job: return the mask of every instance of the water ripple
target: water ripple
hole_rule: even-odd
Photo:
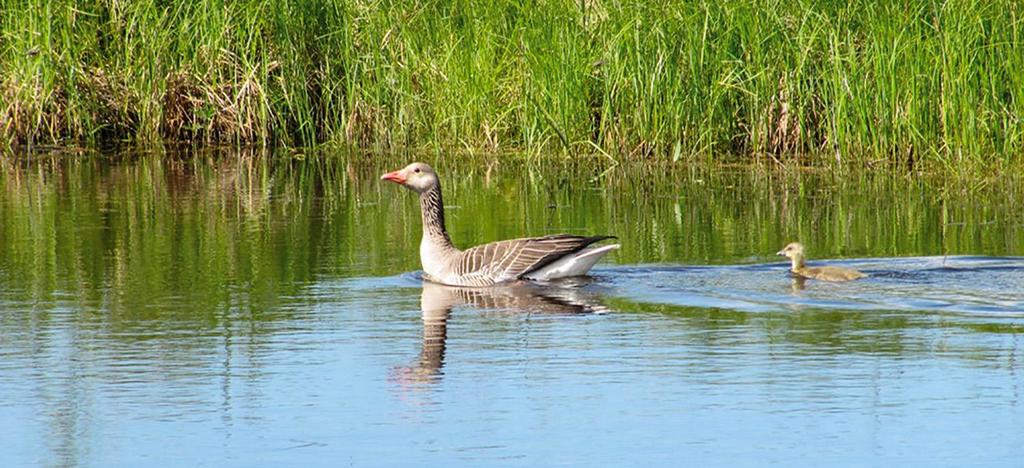
[[[715,266],[637,266],[604,268],[594,273],[610,281],[613,295],[636,302],[706,308],[716,308],[754,312],[797,310],[808,308],[843,310],[922,310],[976,314],[1024,315],[1024,257],[910,257],[836,261],[828,263],[858,268],[869,274],[868,278],[852,282],[836,283],[797,279],[790,276],[785,263]]]

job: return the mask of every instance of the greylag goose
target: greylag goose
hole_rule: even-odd
[[[488,286],[517,279],[544,280],[583,275],[602,257],[610,251],[619,248],[618,244],[599,246],[590,245],[614,236],[594,236],[588,237],[562,234],[498,241],[463,250],[456,249],[445,227],[441,185],[435,172],[427,163],[415,162],[402,169],[384,174],[381,179],[397,183],[419,194],[422,219],[422,240],[420,246],[420,256],[422,267],[428,280],[454,286]]]
[[[795,275],[802,278],[836,282],[849,281],[865,277],[867,275],[856,270],[845,268],[832,266],[812,267],[806,267],[805,260],[804,247],[799,243],[795,242],[789,244],[782,250],[776,253],[779,256],[784,256],[791,259],[791,267],[790,271]]]

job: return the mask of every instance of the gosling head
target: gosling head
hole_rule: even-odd
[[[804,256],[804,249],[802,245],[798,242],[794,242],[789,244],[783,249],[776,253],[776,255],[781,256],[787,257],[792,259],[803,258]]]
[[[439,184],[439,180],[434,170],[427,164],[420,162],[415,162],[399,170],[387,173],[381,176],[381,180],[388,180],[399,184],[413,191],[421,194],[430,190]]]
[[[791,271],[796,271],[799,269],[804,267],[804,251],[803,247],[800,243],[794,242],[789,244],[775,255],[787,257],[791,259]]]

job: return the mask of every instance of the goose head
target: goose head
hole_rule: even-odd
[[[799,242],[794,242],[787,245],[783,249],[776,253],[776,255],[781,256],[787,257],[792,259],[803,258],[804,256],[804,248]]]
[[[439,181],[436,172],[428,165],[421,162],[415,162],[399,170],[387,173],[381,176],[381,180],[388,180],[400,184],[413,191],[419,193],[423,193],[428,191],[438,185]]]

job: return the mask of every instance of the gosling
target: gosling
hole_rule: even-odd
[[[830,266],[814,267],[806,267],[804,249],[800,243],[795,242],[790,244],[776,254],[779,256],[784,256],[790,258],[792,262],[790,271],[795,275],[803,278],[820,280],[825,281],[840,282],[854,280],[868,276],[856,270],[846,268]]]

